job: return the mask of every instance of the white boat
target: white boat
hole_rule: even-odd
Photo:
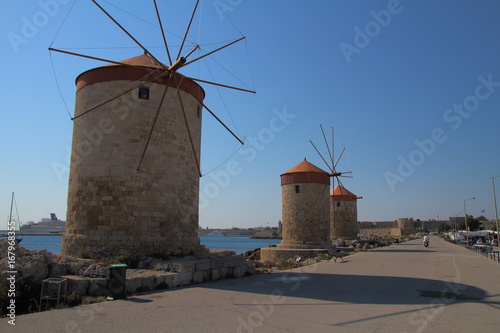
[[[224,237],[227,235],[224,232],[220,231],[214,231],[209,234],[207,235],[210,236],[220,237]]]

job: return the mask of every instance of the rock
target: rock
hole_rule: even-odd
[[[30,251],[16,243],[14,251],[9,251],[9,244],[7,239],[2,239],[0,242],[0,266],[2,270],[0,272],[0,279],[5,280],[8,271],[17,271],[16,282],[20,285],[30,278],[32,283],[40,283],[45,279],[49,277],[49,267],[54,261],[53,254],[46,250],[38,250]],[[14,266],[10,267],[8,262],[11,261]],[[9,253],[12,254],[10,259],[14,259],[9,261]]]
[[[151,265],[151,264],[154,260],[154,258],[150,257],[142,257],[137,267],[139,269],[146,269],[152,266]]]
[[[84,277],[97,278],[108,278],[109,276],[110,271],[109,266],[105,266],[101,264],[91,264],[89,267],[84,270],[82,274],[79,274]]]
[[[346,245],[346,244],[345,240],[344,240],[340,238],[336,240],[335,241],[335,245],[338,247],[345,247]]]
[[[225,257],[232,256],[236,254],[235,251],[228,250],[210,249],[209,255],[212,257],[215,256],[221,257]]]
[[[260,248],[257,248],[257,249],[246,251],[248,252],[243,253],[243,256],[248,259],[252,261],[260,261]]]
[[[70,264],[58,262],[52,262],[49,266],[49,275],[52,277],[58,277],[67,274],[67,273],[69,265]]]
[[[96,261],[92,259],[83,259],[73,258],[68,264],[68,271],[67,273],[71,275],[82,275],[85,270],[91,265],[96,263]]]
[[[252,275],[257,274],[257,271],[254,265],[249,261],[247,261],[247,269],[246,274],[248,275]]]

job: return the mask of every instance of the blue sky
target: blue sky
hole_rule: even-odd
[[[203,126],[200,225],[204,227],[229,227],[274,226],[281,217],[280,174],[302,161],[304,157],[321,168],[327,169],[308,140],[313,141],[326,154],[319,126],[323,125],[329,136],[331,127],[335,127],[335,156],[347,148],[337,167],[338,171],[352,171],[353,179],[343,179],[344,187],[364,198],[358,202],[358,218],[362,221],[394,220],[399,217],[411,217],[423,220],[463,215],[463,201],[474,196],[475,200],[467,201],[467,213],[494,218],[492,177],[500,174],[499,126],[500,86],[500,4],[496,1],[386,1],[202,0],[184,52],[199,44],[205,53],[243,35],[245,40],[183,70],[184,74],[257,90],[255,95],[202,85],[207,93],[206,104],[246,141],[243,147],[206,113]],[[0,212],[7,222],[11,192],[15,192],[21,221],[38,220],[53,211],[64,219],[66,212],[68,168],[75,89],[74,80],[79,73],[104,63],[48,51],[48,46],[115,60],[127,59],[143,52],[90,1],[43,0],[0,3],[2,86],[0,100],[1,119]],[[167,62],[152,2],[108,0],[99,2],[162,61]],[[158,1],[170,48],[175,55],[195,1]]]

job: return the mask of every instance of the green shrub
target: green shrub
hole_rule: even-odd
[[[93,259],[89,253],[88,251],[82,249],[77,251],[76,257],[83,259]]]
[[[323,261],[330,260],[331,257],[326,253],[319,253],[316,258],[317,261]]]
[[[104,296],[94,297],[90,297],[84,297],[82,300],[81,304],[84,305],[92,304],[101,302],[106,301],[106,297]]]
[[[128,267],[132,268],[136,268],[140,262],[141,256],[137,254],[133,254],[126,250],[121,250],[115,258],[119,263],[127,264]]]

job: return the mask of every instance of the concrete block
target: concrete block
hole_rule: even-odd
[[[85,278],[77,276],[62,276],[62,277],[67,279],[67,292],[68,294],[73,292],[77,295],[78,295],[82,296],[87,295],[87,291],[89,284],[89,280]]]
[[[90,278],[92,279],[88,279],[89,283],[87,294],[91,296],[107,296],[108,294],[108,280],[104,278]]]
[[[173,275],[175,275],[176,274],[168,273],[160,273],[157,275],[155,275],[155,285],[154,289],[167,289],[172,287],[173,281]]]
[[[195,271],[194,273],[193,271],[193,275],[192,279],[193,283],[200,283],[204,281],[204,272],[202,271]]]
[[[195,270],[198,271],[206,271],[210,269],[211,267],[211,261],[207,259],[204,259],[196,261],[195,266]]]
[[[192,272],[179,272],[174,274],[173,276],[172,287],[176,287],[191,284],[192,282],[192,277],[193,279]]]
[[[220,273],[219,269],[213,269],[210,271],[211,275],[210,279],[213,281],[220,279]]]
[[[191,261],[187,262],[176,262],[172,265],[176,272],[191,272],[195,270],[195,263]]]
[[[132,277],[126,279],[126,287],[127,293],[136,293],[142,285],[142,277]]]
[[[225,259],[227,263],[227,267],[229,267],[233,268],[239,266],[243,264],[246,264],[246,261],[244,257],[240,256],[233,256],[224,258]]]

